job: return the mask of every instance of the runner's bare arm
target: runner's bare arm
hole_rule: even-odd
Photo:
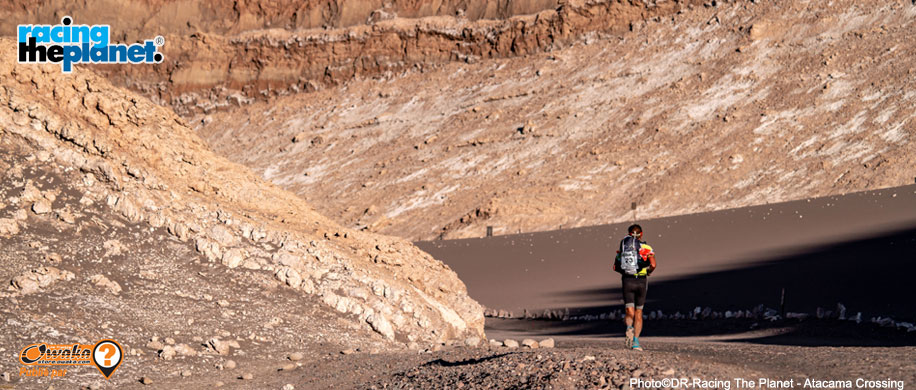
[[[649,267],[647,272],[650,274],[655,270],[656,266],[656,259],[654,253],[651,253],[647,256],[650,263]]]

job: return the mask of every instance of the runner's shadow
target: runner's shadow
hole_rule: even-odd
[[[889,316],[898,321],[916,322],[916,312],[911,301],[916,295],[916,284],[912,280],[916,272],[916,228],[909,228],[877,236],[825,245],[792,255],[758,260],[751,267],[700,274],[676,279],[650,282],[646,311],[660,310],[669,315],[679,312],[686,315],[696,307],[709,308],[719,312],[752,310],[760,304],[779,312],[782,292],[785,291],[785,312],[809,313],[813,318],[819,307],[836,317],[838,302],[847,308],[846,317],[854,317],[861,311],[863,324],[858,325],[850,321],[809,319],[802,322],[795,320],[768,321],[763,319],[647,320],[644,336],[705,336],[738,334],[753,330],[780,329],[767,336],[744,338],[735,341],[769,344],[804,345],[867,346],[916,345],[916,332],[883,327],[868,322],[872,317]],[[620,321],[596,320],[592,321],[532,321],[527,325],[508,325],[495,320],[487,323],[492,326],[536,329],[539,334],[613,336],[621,334]],[[623,309],[621,304],[609,305],[605,302],[620,302],[620,288],[571,290],[564,295],[579,301],[581,309],[574,311],[574,315],[597,315]],[[604,302],[590,307],[588,302]]]
[[[470,359],[459,361],[453,362],[441,359],[437,359],[426,363],[422,366],[430,366],[435,365],[447,367],[462,366],[472,365],[477,364],[512,354],[510,353],[502,353],[480,358]]]

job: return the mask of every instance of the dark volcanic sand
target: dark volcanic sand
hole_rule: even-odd
[[[687,367],[702,379],[758,376],[779,379],[855,380],[861,378],[902,380],[911,387],[916,378],[913,362],[916,333],[870,323],[871,316],[888,316],[912,322],[916,315],[911,302],[916,293],[912,279],[916,266],[916,186],[902,187],[815,199],[642,221],[647,241],[657,250],[659,269],[650,279],[648,310],[685,313],[699,306],[721,311],[752,308],[761,304],[778,310],[781,290],[786,289],[786,312],[814,313],[818,307],[834,310],[838,301],[846,305],[850,315],[863,311],[863,323],[830,319],[784,319],[769,321],[759,319],[647,320],[642,339],[649,358],[646,367]],[[622,309],[619,276],[611,270],[611,261],[628,223],[546,232],[464,240],[421,242],[417,245],[450,265],[467,285],[471,296],[490,308],[510,310],[519,317],[525,308],[536,314],[545,309],[570,309],[572,314],[597,314]],[[623,326],[619,320],[573,321],[487,318],[487,336],[493,340],[555,337],[560,356],[597,354],[600,361],[636,362],[638,355],[621,350]],[[510,358],[501,356],[461,365],[424,364],[424,368],[394,374],[379,382],[402,387],[426,386],[435,383],[455,384],[462,380],[473,388],[515,388],[493,384],[487,377],[525,375],[498,363]],[[533,363],[542,376],[527,377],[531,388],[567,388],[561,379],[544,382],[543,375],[557,374],[548,364]],[[590,368],[581,380],[568,388],[596,387],[594,380],[606,371]],[[617,382],[607,387],[621,388]]]
[[[833,309],[838,301],[846,305],[851,315],[861,311],[866,319],[880,315],[909,320],[916,318],[911,299],[916,296],[916,283],[911,282],[916,269],[916,185],[829,197],[640,221],[646,233],[644,239],[656,249],[659,267],[651,278],[646,310],[687,311],[699,306],[721,310],[750,309],[760,304],[777,309],[782,288],[786,288],[786,311],[814,313],[817,307]],[[517,317],[523,310],[564,309],[596,313],[621,308],[619,276],[610,269],[613,257],[628,224],[616,224],[555,231],[452,241],[418,242],[420,247],[453,268],[467,285],[470,295],[489,308],[512,310]]]

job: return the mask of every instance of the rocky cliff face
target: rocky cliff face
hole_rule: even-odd
[[[916,155],[912,63],[915,6],[896,2],[862,4],[850,1],[831,4],[765,3],[736,2],[692,9],[669,18],[649,19],[618,35],[582,35],[569,47],[517,58],[450,64],[350,82],[333,88],[198,117],[193,123],[216,150],[305,197],[324,214],[347,225],[417,239],[480,237],[492,225],[496,234],[555,229],[744,206],[911,184]]]
[[[319,215],[303,200],[253,174],[250,170],[214,154],[181,118],[144,98],[115,86],[84,68],[66,76],[55,66],[16,65],[13,41],[4,39],[0,43],[0,145],[5,153],[31,155],[29,162],[68,178],[61,183],[43,180],[44,189],[36,188],[15,161],[7,161],[9,180],[4,178],[0,206],[0,235],[19,243],[29,221],[21,213],[49,216],[77,225],[72,233],[55,239],[79,243],[82,226],[93,222],[80,218],[91,205],[103,205],[97,214],[106,219],[121,219],[142,231],[158,231],[195,251],[189,258],[179,260],[169,256],[151,258],[182,270],[182,261],[199,260],[215,269],[273,278],[266,284],[296,291],[304,302],[318,302],[335,310],[344,321],[374,332],[380,341],[420,346],[483,335],[482,308],[467,296],[464,285],[449,268],[403,240],[348,230]],[[11,294],[26,294],[51,285],[66,290],[71,277],[88,278],[77,264],[64,260],[51,269],[20,275],[17,269],[2,267],[3,275],[13,281]],[[113,250],[127,252],[142,240],[132,241],[127,234]],[[34,258],[23,258],[17,266],[41,268]],[[37,246],[42,247],[45,235],[37,234]],[[94,278],[99,285],[112,286],[103,279]],[[61,191],[77,192],[62,196]]]
[[[491,1],[475,0],[428,2],[413,0],[376,0],[234,1],[230,2],[191,0],[132,0],[128,1],[90,0],[78,2],[55,0],[38,3],[15,0],[0,5],[0,15],[7,16],[0,20],[0,34],[12,34],[17,23],[57,23],[63,15],[70,15],[82,23],[97,24],[114,24],[118,32],[117,36],[129,41],[167,34],[185,35],[200,32],[219,34],[235,34],[246,31],[276,28],[288,30],[353,26],[396,17],[415,18],[434,16],[459,16],[470,20],[487,19],[503,19],[518,15],[527,15],[554,8],[559,4],[556,0],[501,0]]]
[[[129,87],[184,116],[234,108],[254,101],[311,91],[343,83],[356,78],[395,74],[413,69],[428,69],[453,61],[474,62],[489,58],[514,57],[563,47],[582,35],[627,31],[630,25],[647,19],[667,17],[701,2],[696,0],[650,3],[611,0],[564,2],[558,5],[548,0],[514,2],[392,3],[393,12],[357,17],[338,14],[319,16],[319,20],[335,20],[317,25],[309,21],[308,12],[296,9],[299,5],[280,3],[260,4],[256,7],[237,4],[233,9],[222,9],[220,3],[171,2],[127,9],[154,9],[157,13],[108,15],[103,7],[93,2],[75,10],[72,16],[82,23],[111,23],[115,38],[125,41],[165,36],[165,62],[157,66],[133,67],[111,66],[97,68],[116,84]],[[48,6],[36,15],[21,9],[12,11],[7,26],[0,25],[0,32],[13,35],[16,22],[33,23],[37,21],[57,23],[65,8]],[[373,10],[371,6],[350,1],[341,3],[343,13]],[[466,10],[458,17],[452,10],[457,8]],[[250,10],[258,16],[245,16]]]

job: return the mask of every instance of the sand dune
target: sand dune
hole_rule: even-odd
[[[648,310],[687,311],[699,306],[722,310],[748,309],[760,304],[777,308],[782,288],[787,289],[786,311],[813,312],[818,306],[831,308],[841,301],[854,313],[913,317],[911,298],[916,294],[916,289],[910,281],[916,254],[916,185],[876,191],[640,221],[646,232],[645,238],[656,250],[660,267],[650,280]],[[472,239],[420,242],[417,246],[447,263],[467,285],[470,295],[489,308],[511,310],[518,316],[525,310],[564,309],[605,312],[621,305],[619,291],[620,277],[610,269],[612,257],[628,223],[536,233]]]

